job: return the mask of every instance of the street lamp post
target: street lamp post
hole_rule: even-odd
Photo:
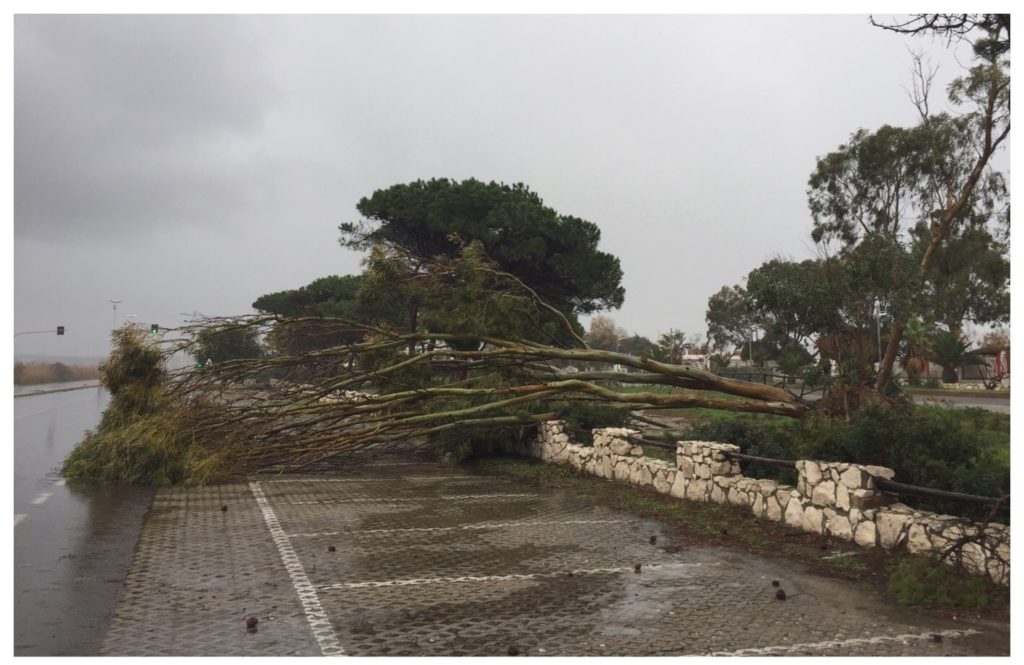
[[[749,327],[748,346],[748,368],[753,368],[753,349],[752,345],[754,340],[754,336],[756,331],[756,327],[752,325]]]
[[[118,304],[124,301],[121,299],[108,299],[108,302],[111,302],[113,306],[113,322],[112,329],[117,329],[116,320],[116,314],[117,304]]]
[[[881,368],[882,358],[882,349],[880,331],[880,321],[884,313],[882,310],[880,301],[875,298],[874,305],[876,324],[878,352],[878,367]]]

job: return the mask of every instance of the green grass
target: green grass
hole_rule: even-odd
[[[614,383],[607,386],[610,390],[621,393],[631,393],[648,392],[658,394],[672,394],[681,392],[682,389],[676,387],[656,384],[618,384]]]
[[[951,410],[957,416],[960,426],[967,432],[977,435],[980,441],[979,447],[989,458],[992,462],[1009,467],[1011,450],[1010,427],[1011,420],[1009,414],[998,413],[978,408],[960,408]],[[922,404],[915,407],[920,410],[937,412],[949,410],[944,407],[936,405]]]

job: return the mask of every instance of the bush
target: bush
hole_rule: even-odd
[[[559,403],[554,406],[561,412],[561,419],[565,421],[567,428],[573,431],[574,439],[582,443],[592,444],[591,430],[596,428],[619,427],[627,427],[631,421],[628,410],[609,408],[608,404],[600,402],[574,401],[566,403]]]
[[[739,446],[742,453],[751,455],[781,459],[796,459],[791,444],[783,430],[787,425],[774,425],[748,418],[734,418],[709,421],[693,426],[689,432],[690,438],[697,440],[714,441],[734,444]],[[797,479],[797,470],[746,462],[743,465],[743,473],[749,477],[774,479],[786,484],[795,484]]]
[[[152,486],[176,484],[202,485],[218,474],[220,459],[206,454],[195,442],[189,429],[182,425],[188,415],[170,407],[144,416],[124,420],[116,427],[88,432],[85,438],[72,452],[65,461],[62,472],[65,476],[124,482]]]
[[[220,471],[230,446],[220,445],[220,454],[212,454],[197,441],[190,423],[196,422],[195,411],[201,404],[173,402],[163,392],[164,369],[160,352],[141,332],[126,326],[115,333],[115,347],[110,356],[101,366],[101,381],[111,394],[111,399],[96,430],[89,431],[64,462],[61,473],[66,476],[149,485],[186,484],[201,484],[213,479]]]
[[[984,576],[968,574],[956,571],[953,567],[940,562],[936,556],[915,555],[901,558],[889,572],[888,591],[895,601],[902,605],[941,607],[955,607],[977,610],[987,609],[996,597],[1005,596],[1005,590],[997,586]]]
[[[895,469],[897,481],[932,488],[997,497],[1009,491],[1010,473],[1009,461],[993,440],[1004,422],[976,410],[955,410],[929,406],[910,406],[890,408],[867,406],[856,411],[849,424],[816,413],[802,420],[775,426],[744,419],[716,422],[695,426],[691,431],[692,438],[734,443],[746,454],[794,460],[808,459],[878,465]],[[971,508],[961,503],[900,497],[906,503],[934,511],[975,517],[985,514],[986,508]],[[745,473],[752,476],[774,478],[791,484],[794,477],[788,470],[744,464]]]

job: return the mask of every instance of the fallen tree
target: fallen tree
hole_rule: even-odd
[[[649,358],[589,348],[567,319],[514,277],[500,271],[479,254],[467,252],[456,259],[435,261],[428,272],[414,275],[435,298],[428,321],[451,321],[454,332],[405,332],[357,321],[316,317],[241,316],[202,319],[170,331],[159,341],[124,329],[115,340],[117,361],[104,364],[104,378],[112,392],[125,390],[106,381],[116,373],[122,383],[133,373],[124,369],[128,358],[153,363],[153,348],[165,358],[177,352],[196,354],[220,335],[253,339],[280,338],[313,330],[326,339],[357,339],[361,341],[293,353],[274,353],[209,363],[160,374],[159,384],[154,384],[152,367],[136,371],[149,382],[132,390],[149,394],[147,411],[109,419],[82,444],[93,453],[78,451],[64,468],[68,474],[118,477],[116,456],[156,463],[150,454],[127,454],[143,428],[184,459],[178,472],[124,473],[122,479],[144,482],[202,482],[227,475],[268,470],[293,472],[356,462],[390,452],[414,449],[464,453],[530,435],[537,422],[575,418],[588,427],[629,424],[637,411],[700,408],[801,417],[810,406],[785,388],[725,378],[699,368],[654,361]],[[497,312],[516,311],[515,330],[531,330],[531,322],[557,320],[562,328],[560,345],[490,335]],[[637,414],[636,422],[652,422]]]
[[[247,442],[239,451],[237,461],[246,469],[270,467],[292,470],[312,467],[334,458],[368,450],[378,453],[456,430],[521,429],[549,419],[561,418],[577,404],[598,402],[611,413],[696,407],[800,417],[809,407],[783,388],[727,379],[697,368],[656,362],[651,359],[586,348],[561,348],[529,342],[479,336],[430,333],[401,334],[348,321],[319,319],[317,323],[363,332],[368,341],[300,354],[223,362],[171,376],[169,386],[178,400],[215,404],[199,426],[204,435],[233,440],[243,431]],[[241,317],[216,321],[218,328],[304,326],[304,319]],[[625,392],[615,389],[621,385],[674,387],[672,392]],[[633,368],[638,372],[613,372],[596,368],[618,365]]]

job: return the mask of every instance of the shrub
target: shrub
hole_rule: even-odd
[[[944,607],[955,607],[978,610],[988,608],[995,597],[1005,596],[1005,590],[997,586],[984,576],[967,574],[956,571],[953,567],[940,562],[936,556],[915,555],[900,558],[890,571],[888,583],[888,592],[898,604],[905,605]]]
[[[689,436],[694,440],[716,441],[738,445],[742,453],[751,455],[781,459],[796,459],[791,442],[784,432],[786,425],[775,425],[748,418],[735,418],[709,421],[695,425],[689,430]],[[755,463],[743,463],[744,475],[757,478],[771,478],[787,484],[795,484],[797,477],[795,469],[787,469]]]
[[[939,489],[997,497],[1009,490],[1010,473],[1009,460],[993,439],[1005,422],[987,414],[929,406],[907,406],[891,408],[867,406],[856,411],[849,424],[817,413],[795,422],[772,426],[745,418],[697,425],[691,431],[691,438],[735,443],[746,454],[785,459],[813,459],[885,466],[894,469],[900,482]],[[940,512],[976,517],[985,514],[987,508],[972,508],[956,502],[900,497],[905,503]],[[745,463],[743,473],[756,477],[775,478],[790,484],[794,476],[787,470]]]
[[[101,381],[111,394],[111,399],[96,429],[88,432],[63,463],[62,474],[66,476],[151,485],[182,484],[203,484],[220,473],[230,447],[221,442],[218,455],[211,453],[196,440],[190,423],[196,422],[195,413],[201,404],[174,402],[168,399],[163,390],[164,371],[161,353],[137,330],[127,326],[114,333],[115,347],[110,356],[101,366]]]

